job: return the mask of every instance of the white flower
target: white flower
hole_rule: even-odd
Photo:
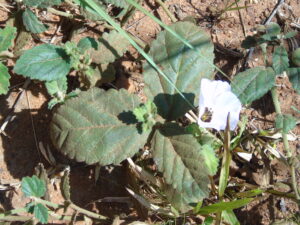
[[[229,83],[221,81],[213,81],[205,78],[201,80],[200,94],[199,105],[199,116],[198,123],[200,127],[209,128],[213,128],[217,130],[224,130],[226,126],[227,117],[230,112],[230,129],[233,130],[235,129],[239,120],[239,115],[242,107],[240,102],[236,95],[231,92],[231,88]]]

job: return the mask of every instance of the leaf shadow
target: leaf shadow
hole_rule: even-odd
[[[138,122],[138,121],[132,111],[124,111],[118,115],[117,118],[125,124],[128,125],[133,125],[135,124],[139,134],[143,133],[142,132],[142,123]]]
[[[109,42],[102,38],[98,40],[98,42],[104,45],[113,55],[117,58],[121,57],[113,46],[111,46]]]
[[[157,107],[158,113],[161,117],[163,117],[166,121],[170,121],[178,119],[180,117],[184,116],[189,110],[193,109],[179,93],[173,94],[167,94],[161,93],[154,97],[154,102]],[[191,93],[182,93],[187,100],[192,104],[194,105],[195,98],[195,94]]]

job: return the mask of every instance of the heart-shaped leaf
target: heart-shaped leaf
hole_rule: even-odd
[[[25,9],[25,10],[22,15],[24,25],[25,25],[27,31],[34,33],[41,33],[47,30],[47,28],[44,24],[40,22],[35,14],[29,9]]]
[[[117,58],[121,57],[123,54],[128,48],[130,44],[128,40],[123,36],[116,31],[112,31],[109,33],[104,33],[102,37],[98,40],[98,46],[97,50],[91,50],[91,57],[93,61],[94,62],[98,64],[102,64],[114,62]]]
[[[21,74],[32,79],[36,79],[46,81],[50,81],[60,79],[64,76],[66,76],[70,70],[70,59],[62,48],[54,45],[47,44],[43,44],[26,51],[17,61],[14,70],[16,73]]]
[[[154,160],[158,166],[158,170],[162,172],[167,184],[172,186],[174,190],[169,193],[180,201],[191,203],[200,201],[207,196],[209,192],[208,187],[209,181],[208,176],[212,171],[207,167],[206,158],[204,156],[205,152],[202,147],[192,135],[187,133],[185,129],[174,123],[167,123],[160,128],[154,135],[152,143]],[[210,157],[215,157],[212,153]],[[209,162],[215,161],[213,159]]]
[[[37,218],[42,224],[46,224],[48,221],[48,210],[45,206],[40,203],[39,203],[34,206],[34,214],[35,218]]]
[[[274,86],[275,82],[275,73],[273,69],[269,67],[268,68],[262,67],[256,67],[247,70],[243,72],[237,74],[232,81],[231,85],[233,93],[235,93],[242,103],[243,104],[248,104],[261,97],[265,94]]]
[[[289,67],[289,63],[288,54],[284,46],[277,46],[274,51],[273,54],[273,68],[276,73],[276,74],[280,74],[284,72]]]
[[[31,177],[24,177],[22,180],[21,187],[22,185],[22,190],[26,197],[34,196],[37,197],[43,197],[46,191],[45,183],[40,179],[36,176],[35,175]]]
[[[192,44],[195,48],[193,51],[167,31],[160,32],[156,40],[152,42],[149,54],[162,70],[169,78],[174,85],[172,85],[158,74],[147,62],[144,66],[145,93],[149,100],[154,101],[158,108],[158,112],[164,119],[173,120],[181,116],[191,108],[187,103],[176,91],[174,87],[175,86],[180,90],[191,103],[198,102],[200,82],[203,77],[212,79],[213,73],[213,61],[214,57],[213,50],[213,46],[208,35],[204,31],[194,24],[189,22],[179,22],[170,26],[173,30]],[[201,57],[202,54],[205,58]]]
[[[50,128],[51,137],[55,147],[68,156],[79,161],[84,161],[88,164],[99,163],[102,165],[117,164],[125,159],[134,155],[146,142],[149,132],[144,132],[141,134],[137,127],[137,121],[132,112],[135,107],[139,106],[140,102],[137,96],[129,94],[125,89],[119,91],[111,89],[107,91],[101,90],[97,88],[93,88],[86,92],[82,92],[75,98],[69,100],[63,105],[62,105],[54,115]]]

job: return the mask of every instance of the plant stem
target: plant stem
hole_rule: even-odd
[[[96,213],[94,213],[85,209],[81,208],[78,206],[72,203],[68,206],[71,208],[75,210],[80,213],[87,215],[89,217],[100,220],[105,220],[108,218],[106,217]]]
[[[108,218],[106,217],[101,215],[87,210],[79,207],[79,206],[76,205],[72,203],[68,206],[71,208],[80,213],[87,215],[87,216],[95,219],[104,220]],[[62,205],[57,204],[41,199],[36,197],[32,197],[32,198],[35,202],[43,204],[48,206],[51,207],[56,208],[54,209],[65,207]]]
[[[56,209],[62,207],[61,205],[47,201],[48,200],[44,200],[36,197],[31,197],[35,202],[40,203],[46,205],[50,207],[52,207]]]
[[[3,57],[14,58],[14,54],[12,52],[8,51],[4,51],[0,53],[0,57]]]
[[[273,87],[271,90],[272,98],[276,113],[279,115],[283,115],[282,114],[280,106],[280,103],[278,99],[277,87]],[[291,177],[292,179],[292,184],[295,194],[297,200],[300,200],[300,196],[298,192],[296,176],[295,169],[295,165],[294,167],[293,162],[290,166]],[[291,150],[289,146],[287,134],[282,131],[281,130],[283,141],[285,151],[286,150],[288,158],[291,158],[293,155]]]
[[[173,23],[177,22],[177,19],[175,17],[169,10],[165,4],[165,3],[160,0],[155,0],[162,8],[169,17]]]
[[[1,213],[0,216],[0,220],[1,220],[7,216],[9,215],[21,213],[26,212],[26,209],[24,208],[17,208],[19,209],[15,209],[5,212],[6,213]]]
[[[65,17],[69,18],[73,18],[74,17],[73,14],[68,13],[54,9],[55,8],[48,8],[47,11],[54,14]]]

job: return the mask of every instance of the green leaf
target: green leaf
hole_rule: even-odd
[[[86,38],[83,38],[78,42],[77,47],[81,49],[83,52],[91,48],[95,49],[96,51],[98,48],[98,43],[94,38],[88,37],[84,37]]]
[[[116,71],[113,65],[111,64],[100,64],[98,65],[93,65],[93,73],[91,76],[87,76],[81,77],[82,81],[86,86],[90,88],[91,87],[100,86],[105,83],[109,83],[115,80]]]
[[[221,140],[219,139],[213,134],[204,128],[200,127],[199,126],[198,124],[194,123],[189,125],[186,127],[186,130],[196,138],[200,144],[201,145],[206,145],[210,146],[214,149],[219,149],[223,144]]]
[[[15,38],[16,32],[17,31],[15,27],[7,26],[3,29],[0,29],[0,52],[8,50],[8,49],[12,44],[13,39]]]
[[[277,35],[279,35],[281,31],[281,30],[280,26],[276,23],[270,22],[272,23],[270,23],[266,25],[260,25],[258,29],[258,31],[262,32],[266,33],[265,34],[261,36],[265,41],[271,41],[277,39]]]
[[[276,116],[276,122],[275,120],[276,128],[278,129],[282,129],[283,133],[287,134],[287,133],[295,127],[297,123],[297,119],[295,118],[291,115],[287,114],[288,115],[282,115],[280,114]]]
[[[49,94],[54,99],[50,99],[52,100],[48,102],[48,108],[51,109],[57,104],[60,103],[64,102],[65,98],[66,98],[66,94],[68,86],[67,81],[67,77],[65,76],[60,79],[46,82],[45,85]]]
[[[144,105],[138,107],[133,110],[133,113],[138,121],[142,123],[143,132],[145,132],[151,130],[154,125],[155,125],[156,121],[155,119],[157,114],[157,109],[155,104],[151,101],[147,101]]]
[[[25,208],[27,212],[33,214],[34,213],[34,209],[35,203],[34,202],[30,202],[26,204]]]
[[[213,51],[213,46],[208,35],[201,29],[192,23],[188,22],[179,22],[170,26],[170,28],[187,40],[194,46],[195,50],[192,50],[179,40],[167,31],[163,31],[159,33],[156,40],[152,42],[149,54],[159,66],[163,73],[168,75],[169,80],[174,84],[172,85],[166,80],[161,78],[155,69],[147,63],[144,66],[145,93],[148,99],[154,101],[158,109],[158,113],[165,119],[170,121],[184,115],[191,107],[176,90],[174,85],[179,89],[190,103],[198,102],[200,83],[202,78],[213,78],[213,68],[207,61],[213,63],[214,56]],[[206,57],[206,61],[200,56],[199,52]]]
[[[223,211],[222,212],[222,218],[223,218],[225,222],[229,223],[231,225],[240,225],[240,224],[236,216],[232,210],[225,210]]]
[[[203,223],[201,224],[204,225],[212,225],[214,220],[213,217],[206,217]]]
[[[242,103],[243,104],[248,104],[258,99],[268,92],[275,84],[275,73],[273,69],[269,67],[266,68],[262,67],[256,67],[247,70],[243,72],[237,74],[233,79],[231,84],[233,93],[235,93]]]
[[[62,176],[61,188],[61,192],[64,198],[69,201],[71,198],[71,193],[70,188],[71,190],[70,184],[70,180],[69,175],[70,177],[70,172],[68,171],[67,170],[64,174],[63,178]]]
[[[56,97],[60,99],[64,99],[64,97],[66,93],[68,87],[67,82],[67,77],[65,76],[58,80],[49,81],[45,83],[45,85],[50,96],[51,95],[52,97]]]
[[[8,92],[9,88],[8,89],[10,82],[9,84],[10,75],[8,71],[8,69],[5,65],[0,62],[0,94],[6,94]]]
[[[207,197],[209,192],[208,187],[209,181],[208,177],[209,173],[209,169],[207,168],[206,163],[198,163],[205,160],[203,148],[201,146],[194,137],[186,132],[185,129],[174,123],[167,123],[160,128],[159,131],[155,132],[152,142],[153,154],[154,160],[158,166],[158,168],[163,174],[165,181],[168,185],[171,185],[174,190],[170,193],[172,198],[176,198],[179,201],[187,202],[188,204],[198,202]]]
[[[39,203],[34,206],[34,214],[35,218],[36,218],[43,224],[49,223],[48,222],[48,210],[45,206],[40,203]]]
[[[255,189],[247,191],[236,193],[236,195],[237,197],[242,198],[254,197],[261,194],[265,192],[263,189]]]
[[[217,158],[213,147],[209,145],[205,145],[203,146],[202,147],[202,154],[204,158],[203,164],[204,162],[206,166],[207,169],[208,167],[208,172],[210,176],[214,176],[217,172],[219,163],[219,159]]]
[[[299,95],[300,93],[300,67],[295,67],[297,68],[288,68],[287,71],[288,76],[290,81],[291,82],[294,89]]]
[[[119,91],[112,89],[106,91],[94,88],[84,92],[79,93],[78,97],[69,100],[57,110],[53,117],[50,127],[50,132],[51,138],[56,148],[71,158],[80,161],[84,161],[88,164],[99,163],[102,165],[117,164],[125,159],[134,155],[146,142],[149,132],[144,132],[141,134],[137,128],[137,121],[131,111],[140,104],[138,97],[134,95],[129,94],[126,90],[122,89]]]
[[[44,8],[50,7],[56,5],[58,5],[62,3],[62,0],[50,0],[52,1],[46,0],[23,0],[24,4],[29,7],[33,7]]]
[[[22,15],[24,25],[26,28],[26,30],[32,33],[41,33],[47,30],[47,28],[44,24],[40,22],[34,13],[29,9],[25,9],[25,10]]]
[[[32,79],[36,79],[46,81],[50,81],[60,79],[68,74],[70,70],[70,59],[62,48],[54,45],[46,44],[42,44],[24,52],[24,53],[17,61],[14,70],[16,73],[21,74]]]
[[[286,39],[292,38],[293,37],[297,35],[299,33],[296,31],[289,31],[291,32],[286,32],[288,33],[284,34],[283,38]]]
[[[101,64],[110,63],[114,62],[117,58],[121,57],[127,50],[130,44],[128,40],[122,35],[116,31],[114,30],[109,33],[104,33],[102,37],[98,40],[98,49],[96,50],[91,50],[91,57],[94,63]]]
[[[29,177],[24,177],[21,182],[22,190],[26,197],[30,197],[32,196],[37,197],[41,197],[45,195],[46,189],[44,182],[34,175],[35,176]]]
[[[199,214],[205,215],[213,213],[221,212],[225,210],[227,211],[229,210],[233,210],[244,206],[251,202],[254,199],[250,198],[246,198],[242,199],[228,202],[221,202],[217,203],[207,206],[205,206],[201,208],[196,212]]]
[[[274,51],[273,54],[273,68],[276,73],[277,74],[281,74],[288,69],[289,65],[289,61],[288,54],[284,46],[277,46]]]

